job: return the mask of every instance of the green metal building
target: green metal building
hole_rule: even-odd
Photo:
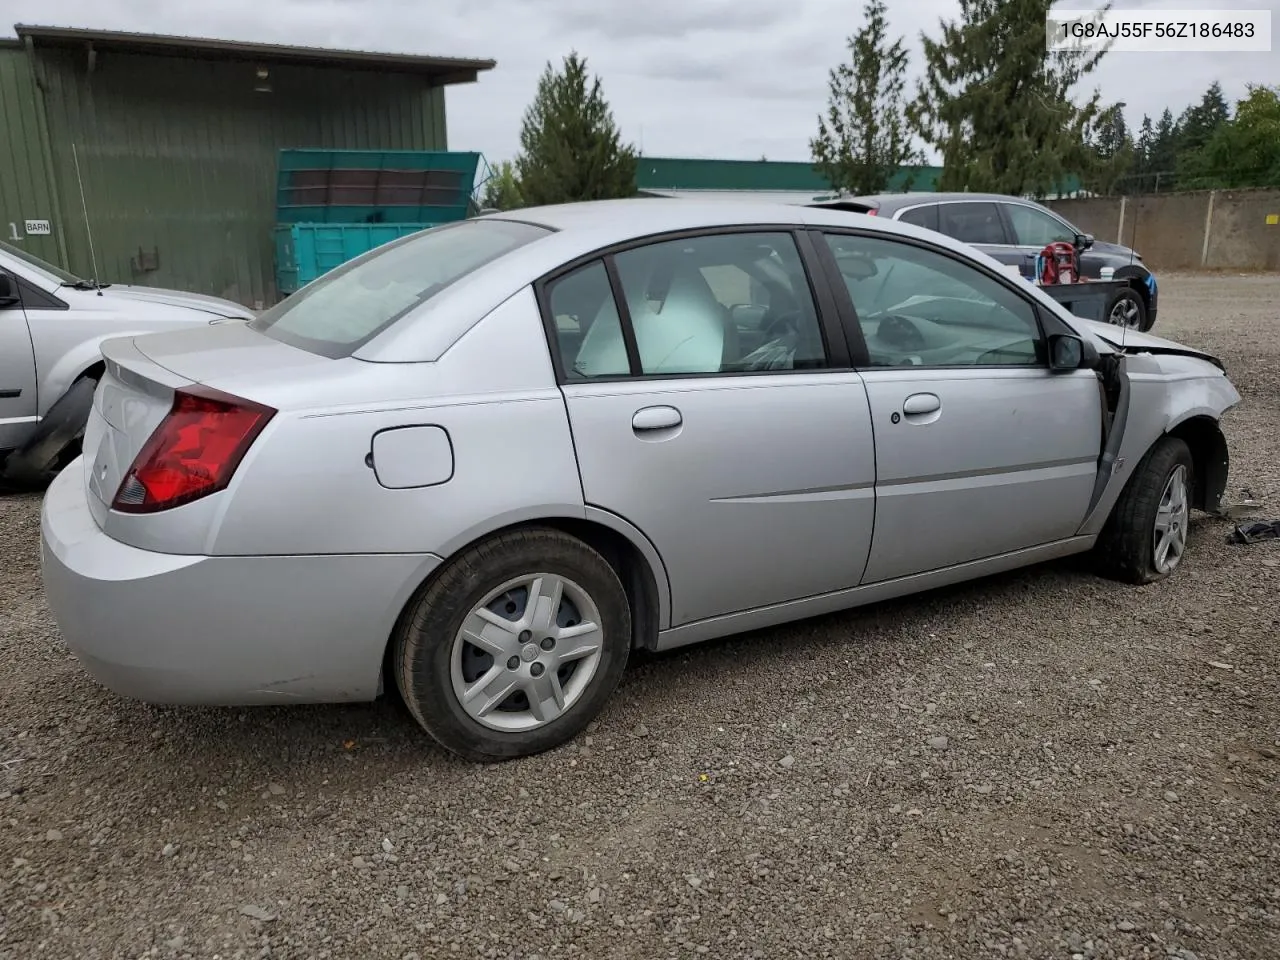
[[[17,39],[0,39],[0,238],[81,275],[107,281],[169,287],[221,296],[258,308],[275,302],[273,230],[277,196],[277,158],[281,149],[446,150],[445,86],[473,81],[496,64],[490,60],[397,55],[114,32],[17,25]]]

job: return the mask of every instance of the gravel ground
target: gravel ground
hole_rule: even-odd
[[[1280,545],[1228,546],[1229,523],[1198,518],[1188,561],[1172,581],[1139,590],[1096,579],[1069,562],[637,662],[591,735],[559,753],[485,768],[444,756],[394,706],[168,711],[119,700],[94,685],[62,647],[43,601],[38,572],[38,498],[0,498],[0,610],[0,957],[584,957],[1276,957],[1280,952],[1280,619]],[[1235,495],[1246,487],[1280,517],[1280,277],[1165,277],[1159,332],[1219,353],[1245,399],[1229,420]]]

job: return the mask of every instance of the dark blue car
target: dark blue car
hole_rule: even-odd
[[[1101,280],[1104,268],[1111,268],[1111,278],[1128,282],[1111,296],[1103,315],[1112,323],[1147,332],[1155,323],[1158,301],[1156,279],[1139,254],[1127,247],[1095,240],[1053,211],[1031,201],[1004,195],[969,193],[901,193],[843,199],[832,205],[915,224],[969,243],[1003,263],[1018,266],[1025,276],[1033,276],[1035,256],[1050,242],[1063,241],[1073,243],[1079,252],[1081,276]]]

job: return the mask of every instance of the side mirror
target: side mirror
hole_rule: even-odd
[[[16,303],[20,302],[17,285],[13,278],[8,274],[0,271],[0,308],[10,306]]]
[[[1092,247],[1096,241],[1092,234],[1077,234],[1075,240],[1075,246],[1081,250],[1086,250]]]
[[[1079,369],[1095,369],[1099,360],[1099,354],[1093,344],[1073,335],[1055,334],[1050,336],[1048,341],[1049,355],[1049,367],[1052,372],[1067,372]]]

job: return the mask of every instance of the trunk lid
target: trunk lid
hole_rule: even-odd
[[[174,391],[193,382],[155,363],[138,350],[133,339],[104,340],[101,349],[105,364],[82,441],[86,486],[90,493],[90,508],[101,527],[122,479],[138,453],[172,406]]]
[[[171,372],[195,382],[209,384],[214,382],[226,389],[226,385],[238,381],[265,383],[306,369],[319,370],[333,364],[330,360],[266,336],[242,322],[231,322],[149,334],[134,341],[137,351],[148,360]]]
[[[105,367],[86,428],[83,445],[86,484],[95,516],[102,526],[118,488],[137,456],[172,407],[175,391],[198,383],[255,400],[298,374],[333,365],[331,361],[266,337],[240,322],[230,322],[105,341],[101,346]],[[141,521],[120,518],[122,525]]]

